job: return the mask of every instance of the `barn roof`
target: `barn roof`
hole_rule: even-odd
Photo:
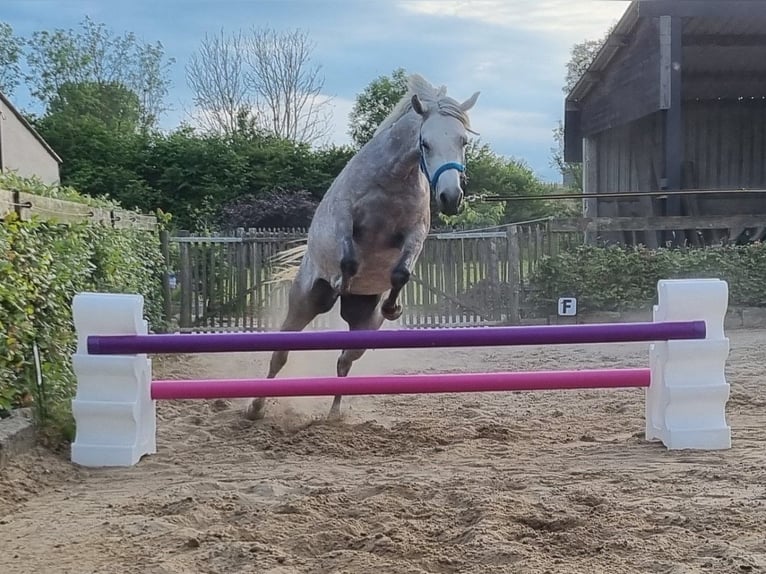
[[[586,71],[567,96],[565,109],[564,156],[566,161],[582,162],[582,138],[615,127],[628,124],[657,111],[670,109],[672,99],[677,97],[675,106],[682,107],[684,101],[749,100],[766,100],[766,0],[633,0]]]
[[[665,15],[681,17],[683,23],[682,28],[683,44],[682,59],[685,99],[705,99],[747,97],[766,97],[766,60],[763,56],[766,45],[766,2],[762,0],[633,0],[585,73],[566,97],[569,103],[583,102],[609,71],[610,65],[621,51],[632,49],[631,40],[640,21]]]

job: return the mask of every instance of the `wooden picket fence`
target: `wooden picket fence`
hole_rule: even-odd
[[[525,313],[525,285],[543,256],[554,253],[579,239],[573,233],[547,234],[547,221],[527,225],[513,226],[501,231],[454,233],[436,233],[429,236],[414,270],[413,277],[401,295],[404,312],[400,322],[403,327],[416,328],[502,324],[515,324]],[[274,282],[273,256],[306,240],[306,229],[251,229],[220,236],[182,234],[168,238],[171,267],[170,305],[165,309],[169,320],[177,321],[180,332],[277,330],[286,312],[289,284]],[[317,318],[310,328],[338,328],[337,317],[331,313]]]

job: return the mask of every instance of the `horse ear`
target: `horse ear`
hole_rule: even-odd
[[[417,94],[413,94],[411,100],[412,106],[415,112],[421,116],[425,116],[427,111],[426,106],[422,103]]]
[[[460,109],[465,112],[472,108],[475,104],[481,92],[477,91],[467,100],[460,105]]]

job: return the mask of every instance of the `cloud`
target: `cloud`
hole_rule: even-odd
[[[546,114],[538,112],[529,112],[495,107],[483,108],[478,105],[471,112],[471,125],[480,135],[481,140],[495,148],[498,142],[514,142],[518,144],[547,145],[552,142],[552,130],[555,125],[555,119]]]
[[[627,0],[470,0],[401,0],[398,5],[408,12],[433,17],[449,17],[475,21],[505,28],[549,34],[555,34],[579,39],[583,36],[600,36],[608,25],[623,14],[629,4]]]
[[[354,104],[352,99],[323,95],[319,98],[327,103],[327,107],[331,110],[331,116],[330,120],[331,128],[326,139],[326,143],[337,145],[347,145],[351,144],[351,139],[347,132],[348,128],[348,118]]]

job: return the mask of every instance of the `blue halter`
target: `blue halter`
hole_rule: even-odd
[[[453,169],[462,173],[465,171],[465,167],[462,163],[456,162],[448,162],[442,165],[434,172],[433,176],[430,176],[428,170],[425,160],[425,154],[423,146],[422,133],[419,137],[420,163],[420,169],[428,179],[431,192],[435,191],[439,178],[445,171]]]

